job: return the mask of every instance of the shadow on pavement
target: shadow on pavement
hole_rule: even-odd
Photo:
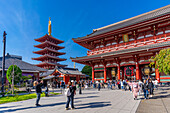
[[[56,103],[50,104],[42,105],[38,107],[34,106],[26,107],[21,108],[11,109],[0,111],[0,113],[11,112],[13,112],[21,110],[25,110],[35,108],[47,107],[61,105],[66,104],[66,102],[59,102],[61,103]]]
[[[95,98],[100,96],[88,96],[86,97],[77,97],[73,99],[77,99],[90,98]]]
[[[16,106],[5,106],[7,107],[3,106],[5,107],[0,107],[0,109],[9,108],[11,108],[20,106],[22,105],[18,105]]]
[[[82,95],[93,94],[98,94],[100,92],[94,92],[90,93],[82,93]]]
[[[94,102],[85,104],[76,105],[77,108],[75,109],[79,109],[92,108],[97,108],[102,107],[111,106],[111,103],[109,102]],[[78,106],[82,106],[83,107],[78,107]]]

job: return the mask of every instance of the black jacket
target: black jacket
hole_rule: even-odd
[[[146,90],[148,90],[148,84],[146,83],[143,84],[143,89]]]
[[[75,91],[76,91],[76,87],[74,86],[69,86],[71,95],[75,96],[74,95]]]
[[[41,90],[42,84],[39,83],[36,87],[36,93],[42,93],[42,88]]]
[[[151,82],[149,82],[148,85],[148,89],[150,89],[154,88],[154,84]]]

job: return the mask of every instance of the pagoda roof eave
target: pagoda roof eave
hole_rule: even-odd
[[[47,58],[55,59],[59,61],[63,61],[67,60],[62,58],[51,56],[46,54],[46,55],[41,56],[36,58],[32,58],[32,60],[37,60],[41,61],[45,59],[46,58]]]
[[[96,29],[94,29],[92,33],[85,36],[84,37],[72,38],[73,41],[79,44],[79,42],[89,39],[89,41],[92,37],[102,34],[112,31],[122,28],[132,25],[143,22],[149,20],[165,15],[169,14],[170,12],[169,13],[170,7],[170,5],[168,5],[166,6],[152,11],[136,16],[122,21],[106,26]]]
[[[58,42],[56,43],[59,44],[64,42],[64,41],[57,39],[50,35],[47,34],[41,37],[33,40],[40,42],[44,42],[45,40],[45,38],[49,37],[50,38]]]
[[[42,42],[41,44],[35,45],[33,46],[41,49],[45,47],[46,47],[47,44],[57,47],[59,49],[64,49],[66,47],[59,46],[48,41],[44,41],[46,42]]]
[[[49,51],[55,53],[59,54],[57,55],[62,55],[67,54],[63,52],[59,52],[51,49],[47,47],[43,49],[38,51],[36,51],[32,52],[38,54],[42,55],[43,53],[44,52]]]
[[[104,59],[105,57],[112,56],[123,55],[128,54],[135,53],[143,51],[148,51],[150,48],[151,50],[154,49],[152,50],[159,48],[161,48],[170,47],[170,41],[166,41],[168,42],[164,42],[156,44],[149,45],[143,46],[132,48],[121,50],[119,50],[111,52],[104,53],[95,55],[86,56],[82,57],[78,57],[74,58],[70,57],[70,59],[74,62],[78,62],[80,63],[84,61],[94,60],[95,58],[95,60],[100,59]]]
[[[35,65],[38,66],[42,67],[46,65],[54,66],[58,65],[56,66],[66,67],[68,65],[63,65],[58,63],[54,64],[56,63],[47,62],[43,62]]]

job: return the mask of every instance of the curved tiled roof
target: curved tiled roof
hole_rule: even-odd
[[[79,40],[91,37],[105,33],[110,32],[108,31],[112,31],[125,27],[138,23],[142,22],[155,18],[165,15],[169,14],[170,12],[170,5],[167,5],[167,6],[151,11],[137,16],[121,21],[107,26],[100,28],[92,30],[94,31],[94,32],[84,37],[74,38],[72,39],[76,41]]]
[[[43,77],[53,74],[56,70],[64,75],[64,74],[71,75],[86,75],[81,73],[83,72],[81,72],[77,69],[65,67],[60,67],[56,66],[53,70],[48,70],[48,71],[41,74],[40,77]]]
[[[5,69],[8,69],[10,65],[14,65],[13,64],[18,66],[23,72],[25,70],[30,71],[37,71],[44,72],[48,70],[41,68],[29,63],[25,62],[21,60],[12,58],[7,58],[9,59],[5,59]],[[2,70],[2,59],[0,62],[0,67]]]

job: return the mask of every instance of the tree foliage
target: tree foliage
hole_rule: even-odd
[[[92,75],[92,68],[90,66],[86,65],[87,66],[84,66],[81,72],[84,74],[89,75],[91,79]]]
[[[26,76],[22,76],[22,80],[25,81],[31,79],[33,77],[30,75]]]
[[[159,54],[156,54],[155,57],[151,57],[150,62],[151,60],[150,66],[155,64],[155,68],[159,70],[159,72],[164,72],[166,74],[170,74],[170,48],[166,49],[164,49],[159,52]]]
[[[20,83],[19,82],[22,78],[22,72],[20,68],[18,66],[14,65],[14,84]],[[13,65],[9,66],[9,67],[6,74],[7,79],[11,85],[12,83],[13,69]]]

